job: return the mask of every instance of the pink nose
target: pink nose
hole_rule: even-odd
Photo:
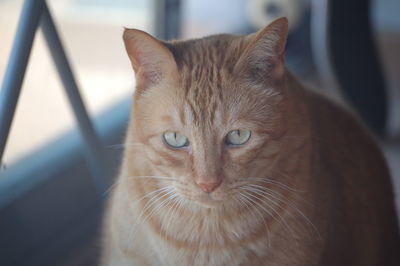
[[[216,182],[199,183],[196,184],[203,190],[203,191],[208,193],[212,192],[221,184],[222,180],[220,180]]]

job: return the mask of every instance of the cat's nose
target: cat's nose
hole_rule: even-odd
[[[199,183],[195,183],[205,192],[210,193],[214,191],[222,182],[222,180],[218,180],[217,182],[213,182]]]

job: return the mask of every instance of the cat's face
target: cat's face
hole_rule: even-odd
[[[271,25],[257,34],[244,37],[220,36],[181,43],[163,44],[142,32],[134,31],[125,31],[126,47],[136,73],[138,87],[135,96],[133,116],[134,132],[130,132],[143,146],[143,153],[156,176],[167,177],[158,181],[162,185],[172,185],[178,194],[189,200],[204,206],[219,206],[223,203],[231,202],[242,186],[259,178],[266,177],[280,152],[282,144],[279,138],[285,130],[285,101],[282,54],[287,30],[286,19]]]

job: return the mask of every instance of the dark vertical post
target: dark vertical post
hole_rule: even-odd
[[[181,0],[160,0],[158,1],[154,1],[155,5],[155,26],[156,30],[155,34],[158,38],[166,40],[176,39],[180,37],[181,17]]]
[[[166,4],[165,11],[166,14],[165,19],[165,34],[166,40],[175,39],[179,38],[181,34],[181,0],[166,0]]]
[[[2,85],[0,92],[0,164],[2,159],[10,129],[14,115],[24,77],[34,38],[42,12],[44,5],[44,0],[25,0],[23,6],[16,33]]]
[[[387,115],[387,109],[386,86],[376,48],[371,24],[370,5],[370,0],[331,0],[329,4],[330,5],[329,38],[331,50],[331,57],[337,79],[345,97],[351,102],[369,127],[379,134],[384,134],[385,130]]]

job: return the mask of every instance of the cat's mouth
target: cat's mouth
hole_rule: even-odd
[[[211,193],[201,192],[201,193],[194,195],[186,195],[186,193],[181,193],[183,197],[184,197],[188,200],[197,204],[203,207],[209,208],[213,208],[221,206],[225,200],[224,198],[217,194],[220,194],[218,193]]]
[[[190,184],[179,183],[175,183],[174,186],[176,191],[181,197],[190,202],[202,207],[211,208],[219,207],[223,205],[228,199],[228,202],[231,194],[227,192],[225,187],[222,186],[215,190],[211,192],[207,192],[197,187]]]
[[[225,201],[221,199],[216,199],[216,198],[211,195],[213,194],[209,194],[202,197],[198,198],[200,199],[195,200],[195,202],[204,207],[210,208],[222,206],[220,205]]]

